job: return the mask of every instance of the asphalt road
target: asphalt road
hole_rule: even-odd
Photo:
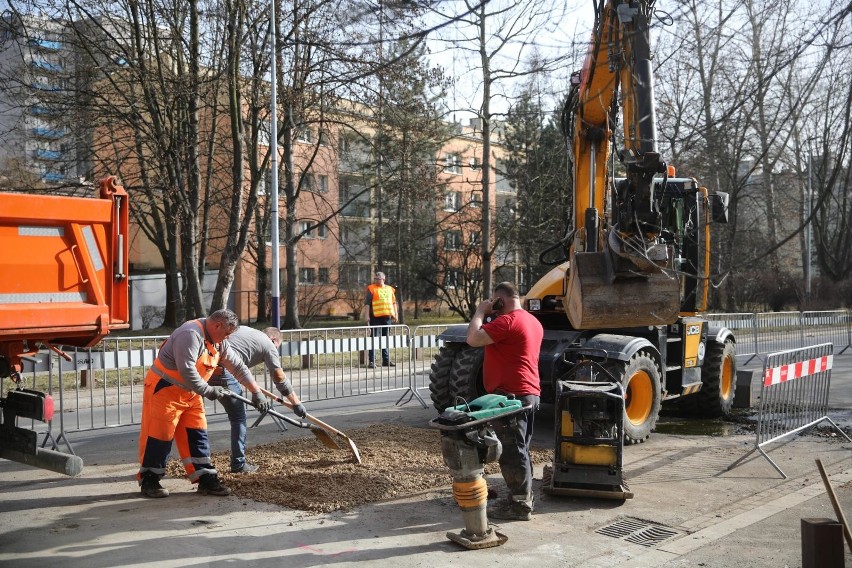
[[[648,442],[624,449],[625,475],[635,496],[626,503],[578,498],[556,498],[539,493],[534,520],[496,525],[510,540],[502,547],[466,552],[445,538],[446,531],[459,531],[464,524],[448,487],[332,514],[310,514],[238,498],[212,498],[195,496],[184,479],[167,479],[164,484],[174,493],[166,500],[142,500],[135,482],[137,426],[73,433],[74,450],[87,462],[83,475],[72,479],[0,459],[0,564],[18,567],[75,566],[90,568],[125,566],[222,567],[236,563],[248,566],[421,566],[431,568],[447,566],[628,567],[801,567],[800,520],[804,517],[834,517],[813,459],[823,459],[843,508],[852,513],[852,445],[826,431],[769,448],[769,453],[789,476],[785,480],[758,454],[729,472],[726,468],[753,447],[755,440],[745,424],[739,422],[693,429],[701,434],[655,433]],[[344,430],[390,422],[424,427],[435,411],[415,403],[394,407],[398,392],[312,403],[311,412]],[[829,415],[843,426],[852,426],[852,356],[846,355],[834,359]],[[309,433],[292,429],[282,434],[269,420],[248,434],[250,445]],[[209,420],[213,448],[228,448],[228,425],[224,415]],[[546,411],[537,418],[536,445],[552,445],[552,420]],[[661,430],[683,420],[667,413],[661,422]],[[743,368],[760,368],[762,363],[756,359]],[[536,477],[540,480],[542,464],[537,464]]]

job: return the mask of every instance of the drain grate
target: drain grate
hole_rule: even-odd
[[[632,543],[648,547],[655,546],[675,536],[682,534],[678,530],[658,524],[634,518],[624,518],[596,530],[597,533],[616,538],[622,539]]]

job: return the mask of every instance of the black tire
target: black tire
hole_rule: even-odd
[[[429,388],[433,405],[441,413],[448,407],[460,404],[464,401],[469,401],[485,394],[482,378],[482,367],[484,352],[482,348],[474,348],[462,343],[449,343],[442,346],[431,367]]]
[[[613,376],[618,377],[625,390],[624,439],[626,444],[634,444],[641,443],[648,438],[655,427],[660,412],[662,395],[661,388],[661,371],[655,359],[645,351],[639,351],[631,357],[629,361],[620,364],[614,369]]]
[[[705,417],[715,417],[726,416],[730,414],[733,404],[736,386],[736,353],[734,341],[728,340],[722,344],[715,342],[708,342],[706,354],[701,372],[702,387],[700,391],[691,397],[695,400],[696,413]]]

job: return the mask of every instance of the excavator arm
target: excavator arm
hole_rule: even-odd
[[[654,177],[668,172],[657,150],[649,27],[653,11],[653,0],[601,0],[596,7],[595,27],[583,68],[573,79],[578,89],[568,134],[573,142],[574,222],[576,230],[569,256],[570,261],[564,304],[574,329],[596,329],[668,324],[677,320],[680,306],[680,287],[677,278],[669,270],[672,259],[670,247],[660,239],[660,215],[653,196]],[[616,152],[625,170],[625,178],[615,184],[609,163],[613,146],[613,127],[620,107],[624,133],[624,147]]]

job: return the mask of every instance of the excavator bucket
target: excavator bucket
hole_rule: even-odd
[[[606,251],[596,252],[578,252],[573,254],[569,270],[567,293],[564,303],[572,326],[577,330],[612,328],[621,328],[671,324],[677,320],[680,309],[680,284],[678,279],[661,271],[649,272],[636,271],[625,274],[615,272],[610,253]]]

